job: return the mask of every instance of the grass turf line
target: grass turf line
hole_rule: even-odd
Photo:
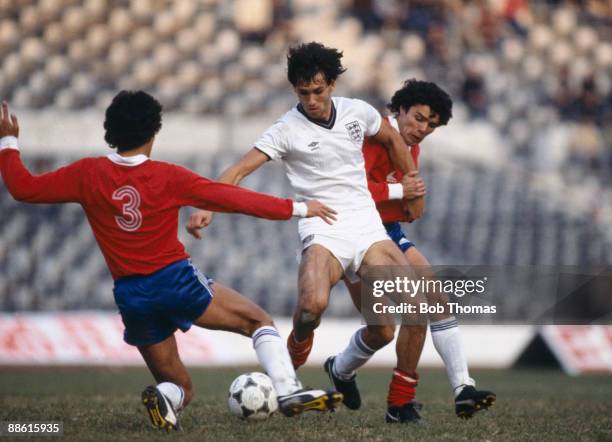
[[[449,385],[445,373],[440,370],[422,370],[416,399],[424,403],[422,413],[428,424],[422,427],[384,424],[386,393],[391,371],[387,369],[366,369],[359,371],[358,382],[363,396],[363,407],[357,412],[341,409],[332,415],[310,413],[291,419],[278,415],[264,422],[244,422],[230,415],[227,406],[227,389],[232,380],[249,368],[226,368],[222,369],[191,369],[197,396],[181,417],[184,433],[172,435],[183,441],[220,441],[243,440],[253,441],[312,440],[325,441],[446,440],[450,441],[473,440],[535,440],[612,440],[612,376],[568,377],[557,371],[518,370],[506,371],[472,371],[479,387],[496,391],[499,400],[492,408],[467,421],[456,419]],[[0,368],[0,421],[60,420],[64,422],[63,440],[88,441],[111,440],[167,440],[168,436],[151,428],[145,411],[140,402],[140,391],[153,380],[146,369],[44,368]],[[327,387],[328,382],[323,369],[300,369],[299,375],[306,386]]]

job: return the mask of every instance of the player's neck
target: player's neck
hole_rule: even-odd
[[[123,157],[133,157],[139,155],[144,155],[150,157],[152,149],[153,141],[152,140],[136,148],[119,152],[116,153]]]

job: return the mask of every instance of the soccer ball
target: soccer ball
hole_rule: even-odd
[[[267,375],[259,372],[253,372],[240,375],[234,380],[229,388],[228,402],[230,410],[233,414],[243,419],[256,420],[264,420],[277,411],[278,407],[277,395],[271,380]]]

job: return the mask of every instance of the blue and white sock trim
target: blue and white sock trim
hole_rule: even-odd
[[[365,328],[362,328],[355,333],[352,338],[355,345],[364,353],[368,355],[372,355],[377,351],[372,349],[364,343],[362,336],[363,331],[365,331]]]
[[[432,333],[438,332],[450,329],[458,326],[457,319],[453,316],[440,321],[430,323],[430,329]]]
[[[256,346],[258,341],[263,338],[269,338],[267,340],[281,340],[280,335],[275,327],[269,326],[263,326],[256,330],[252,335],[253,345]]]

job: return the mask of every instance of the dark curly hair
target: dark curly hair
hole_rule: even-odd
[[[406,112],[414,105],[420,104],[429,106],[433,112],[439,116],[440,125],[446,125],[452,116],[452,101],[450,97],[447,93],[434,83],[412,79],[405,81],[402,88],[396,91],[391,99],[391,103],[386,106],[395,114],[398,114],[402,107]]]
[[[162,112],[162,106],[155,98],[143,91],[127,91],[123,90],[116,95],[106,111],[104,124],[105,134],[105,140],[111,148],[116,148],[118,152],[134,149],[148,142],[161,128]]]
[[[336,80],[339,75],[347,70],[343,68],[340,60],[343,56],[342,52],[332,48],[328,48],[317,42],[311,42],[290,48],[287,56],[288,68],[288,80],[295,88],[299,82],[310,82],[320,72],[324,75],[327,85]]]

